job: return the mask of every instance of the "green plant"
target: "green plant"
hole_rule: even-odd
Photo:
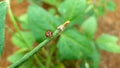
[[[109,52],[120,53],[120,48],[117,44],[118,39],[114,36],[106,34],[104,34],[100,35],[96,40],[95,38],[95,34],[97,30],[97,19],[99,16],[97,12],[96,11],[97,3],[105,2],[105,0],[99,0],[101,1],[95,3],[91,1],[91,3],[86,3],[90,0],[58,0],[60,1],[54,0],[42,0],[44,1],[38,0],[41,3],[35,3],[36,0],[31,0],[32,4],[29,7],[27,12],[21,16],[16,20],[13,14],[8,2],[8,12],[9,14],[16,31],[13,36],[11,40],[15,46],[19,47],[19,50],[17,51],[12,55],[8,57],[8,61],[12,63],[13,63],[10,67],[10,68],[14,68],[18,66],[21,68],[39,68],[37,67],[44,68],[65,68],[67,67],[64,61],[76,60],[74,61],[74,65],[73,63],[74,68],[97,68],[99,67],[100,57],[100,50],[104,50]],[[108,7],[109,10],[114,10],[115,8],[114,2],[111,0],[109,1],[111,2],[107,1],[107,2],[109,6]],[[48,30],[52,30],[50,31],[55,32],[52,37],[53,38],[46,38],[45,33]],[[45,3],[51,5],[46,11],[42,6],[38,6],[39,4],[41,5]],[[62,24],[64,25],[66,29],[62,31],[56,28]],[[21,31],[17,25],[17,21],[19,21],[21,26],[22,26],[23,31],[22,29]],[[65,26],[64,22],[68,20],[70,20],[70,24],[67,26]],[[34,43],[40,43],[39,45],[34,48]],[[97,9],[100,13],[104,11]],[[0,12],[4,12],[6,10],[1,10]],[[54,36],[57,39],[53,40]],[[5,15],[5,12],[1,14]],[[2,18],[6,18],[3,15]],[[54,31],[57,29],[57,33]],[[105,3],[104,7],[107,4]],[[0,45],[0,46],[4,46],[2,45],[4,44]],[[47,45],[49,46],[45,46],[45,44]],[[0,8],[4,8],[2,7],[0,7]],[[4,23],[4,21],[1,22]]]
[[[5,30],[4,32],[5,28],[5,18],[7,6],[8,5],[4,2],[0,2],[0,9],[1,7],[0,14],[0,35],[1,33],[0,38],[0,55],[1,55],[3,51],[4,39],[4,34]]]
[[[97,16],[100,16],[105,14],[105,11],[113,11],[111,12],[115,11],[116,7],[114,1],[115,0],[98,0],[98,3],[93,4],[95,5],[95,6],[94,10]]]

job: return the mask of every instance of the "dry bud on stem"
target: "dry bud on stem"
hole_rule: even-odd
[[[66,26],[70,23],[70,21],[66,21],[64,24],[60,25],[57,29],[61,31],[63,31]]]

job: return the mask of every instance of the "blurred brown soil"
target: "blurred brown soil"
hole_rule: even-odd
[[[97,35],[99,35],[103,33],[106,33],[117,36],[119,39],[118,45],[119,44],[120,46],[120,0],[115,0],[115,1],[117,8],[115,12],[114,13],[110,12],[107,12],[107,13],[104,17],[99,19],[99,27]],[[101,59],[100,68],[120,68],[120,54],[115,54],[101,51],[102,57],[101,55]]]
[[[97,36],[103,33],[106,33],[117,36],[118,38],[119,36],[119,40],[118,44],[120,45],[120,0],[115,0],[115,1],[117,5],[117,9],[114,13],[110,12],[106,12],[108,13],[103,17],[102,16],[99,20],[99,26],[97,34]],[[103,51],[101,51],[101,59],[100,68],[120,68],[120,54],[116,54],[110,53]],[[6,27],[5,38],[5,46],[3,55],[0,59],[0,68],[7,68],[7,67],[9,64],[7,60],[7,57],[15,52],[17,48],[14,46],[13,45],[10,40],[11,39],[11,35],[7,28]],[[20,4],[16,4],[16,0],[12,0],[12,5],[11,3],[13,12],[15,15],[16,16],[20,16],[21,14],[26,12],[27,7],[28,3],[27,4],[26,0],[24,0],[25,2]],[[6,22],[6,26],[9,27],[15,31],[15,30],[12,24],[8,14],[7,15]]]

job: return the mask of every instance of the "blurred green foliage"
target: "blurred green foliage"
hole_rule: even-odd
[[[50,45],[45,47],[36,54],[38,56],[38,60],[36,61],[39,61],[40,65],[43,65],[43,67],[40,67],[37,63],[33,57],[26,62],[22,65],[21,64],[20,68],[39,68],[37,67],[44,68],[67,68],[66,63],[65,65],[64,61],[68,61],[68,62],[72,60],[76,60],[76,61],[73,66],[73,68],[99,68],[100,58],[100,50],[104,50],[110,52],[116,53],[120,53],[120,48],[117,44],[118,39],[114,36],[106,34],[104,34],[100,35],[96,40],[95,38],[95,34],[97,30],[97,18],[101,16],[102,15],[104,15],[106,10],[113,11],[115,11],[116,6],[113,0],[100,0],[96,1],[92,0],[29,0],[27,1],[31,3],[30,5],[27,12],[18,18],[18,22],[19,21],[21,26],[22,26],[21,34],[22,34],[24,38],[27,42],[24,41],[17,32],[13,35],[12,40],[13,44],[18,47],[21,48],[12,55],[8,57],[9,62],[14,63],[24,56],[26,53],[32,50],[34,43],[39,43],[46,39],[45,32],[48,30],[54,31],[58,26],[68,20],[72,21],[71,22],[69,26],[66,29],[54,42],[49,44]],[[48,9],[42,7],[46,4],[50,6],[49,7]],[[16,0],[20,3],[22,3],[24,1],[22,0]],[[75,63],[79,61],[80,63],[77,64]],[[29,44],[28,45],[27,47],[25,43]],[[1,14],[1,9],[0,12]]]
[[[114,4],[114,0],[98,0],[98,2],[93,5],[95,5],[95,9],[94,10],[97,16],[101,16],[105,14],[106,11],[113,11],[111,12],[115,11],[116,7],[115,2]]]
[[[5,20],[6,14],[7,4],[4,2],[0,2],[0,56],[2,54],[4,47],[4,39],[5,27]]]

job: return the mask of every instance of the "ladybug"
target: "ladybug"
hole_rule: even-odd
[[[47,30],[45,33],[45,36],[48,37],[52,37],[52,33],[53,34],[51,30]]]

